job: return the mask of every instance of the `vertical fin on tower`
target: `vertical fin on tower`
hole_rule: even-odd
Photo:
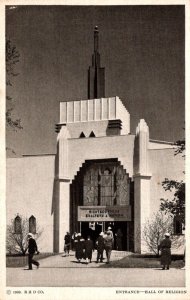
[[[89,67],[88,72],[88,99],[104,98],[105,96],[105,68],[100,67],[100,55],[98,51],[99,43],[99,35],[98,26],[95,26],[94,31],[94,52],[92,56],[92,66]]]

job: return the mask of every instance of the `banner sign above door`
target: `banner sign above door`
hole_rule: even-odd
[[[131,221],[131,206],[109,206],[111,207],[105,206],[78,206],[78,221],[82,222],[83,221],[91,222],[94,221]]]

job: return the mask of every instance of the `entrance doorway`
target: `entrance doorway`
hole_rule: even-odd
[[[117,221],[119,222],[105,222],[105,230],[107,230],[109,226],[110,227],[111,227],[113,233],[114,239],[114,248],[115,250],[124,251],[129,251],[129,222],[121,222]]]
[[[105,232],[109,226],[111,227],[114,235],[114,249],[120,249],[124,251],[134,251],[134,202],[133,183],[127,172],[118,160],[117,158],[113,159],[85,160],[80,169],[77,173],[70,186],[70,232],[80,232],[84,239],[87,239],[88,234],[95,243],[95,242],[101,232]],[[121,240],[119,247],[116,235],[120,229]]]
[[[95,246],[95,243],[101,231],[102,233],[103,229],[103,222],[99,223],[101,222],[81,222],[80,224],[81,230],[81,234],[84,239],[87,239],[88,236],[90,236],[94,243]]]
[[[113,247],[114,250],[125,251],[133,251],[133,230],[134,230],[133,226],[133,222],[123,222],[117,221],[119,222],[80,222],[80,230],[81,234],[84,239],[88,239],[87,238],[89,235],[93,241],[95,246],[96,241],[100,233],[100,232],[104,232],[107,231],[108,227],[111,227],[113,233],[114,239],[114,243]]]

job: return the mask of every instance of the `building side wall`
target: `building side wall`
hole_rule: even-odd
[[[54,176],[54,164],[55,156],[36,156],[34,157],[12,158],[7,160],[7,165],[6,208],[7,224],[10,224],[11,220],[18,214],[21,216],[29,218],[32,214],[36,219],[37,223],[43,232],[38,241],[39,251],[46,252],[53,252],[53,226],[52,203],[53,192]]]
[[[151,172],[152,174],[150,186],[150,208],[151,214],[156,213],[159,209],[161,201],[160,200],[161,198],[168,199],[172,199],[173,195],[173,192],[165,191],[162,186],[162,181],[166,178],[180,181],[184,179],[185,162],[184,158],[180,155],[174,156],[174,149],[170,148],[166,148],[164,149],[155,149],[149,150],[149,163],[151,167]],[[180,240],[179,247],[172,246],[171,250],[172,254],[184,254],[184,236],[182,235],[178,237],[179,242]]]
[[[149,164],[151,167],[150,171],[152,175],[151,179],[150,192],[150,208],[152,212],[156,212],[159,208],[160,204],[160,198],[172,199],[172,192],[167,192],[163,189],[162,185],[162,181],[166,178],[175,180],[179,180],[179,181],[184,179],[185,162],[184,158],[180,155],[174,156],[174,149],[170,148],[166,149],[155,149],[149,150]]]

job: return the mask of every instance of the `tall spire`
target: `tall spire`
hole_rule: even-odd
[[[98,26],[95,26],[94,31],[94,52],[98,52],[98,41],[99,43],[98,38],[99,31],[98,30]]]
[[[99,43],[99,35],[98,26],[95,26],[94,31],[94,52],[92,56],[92,66],[89,67],[88,74],[88,99],[100,98],[105,97],[105,68],[101,68],[100,65],[100,55],[98,51]]]

